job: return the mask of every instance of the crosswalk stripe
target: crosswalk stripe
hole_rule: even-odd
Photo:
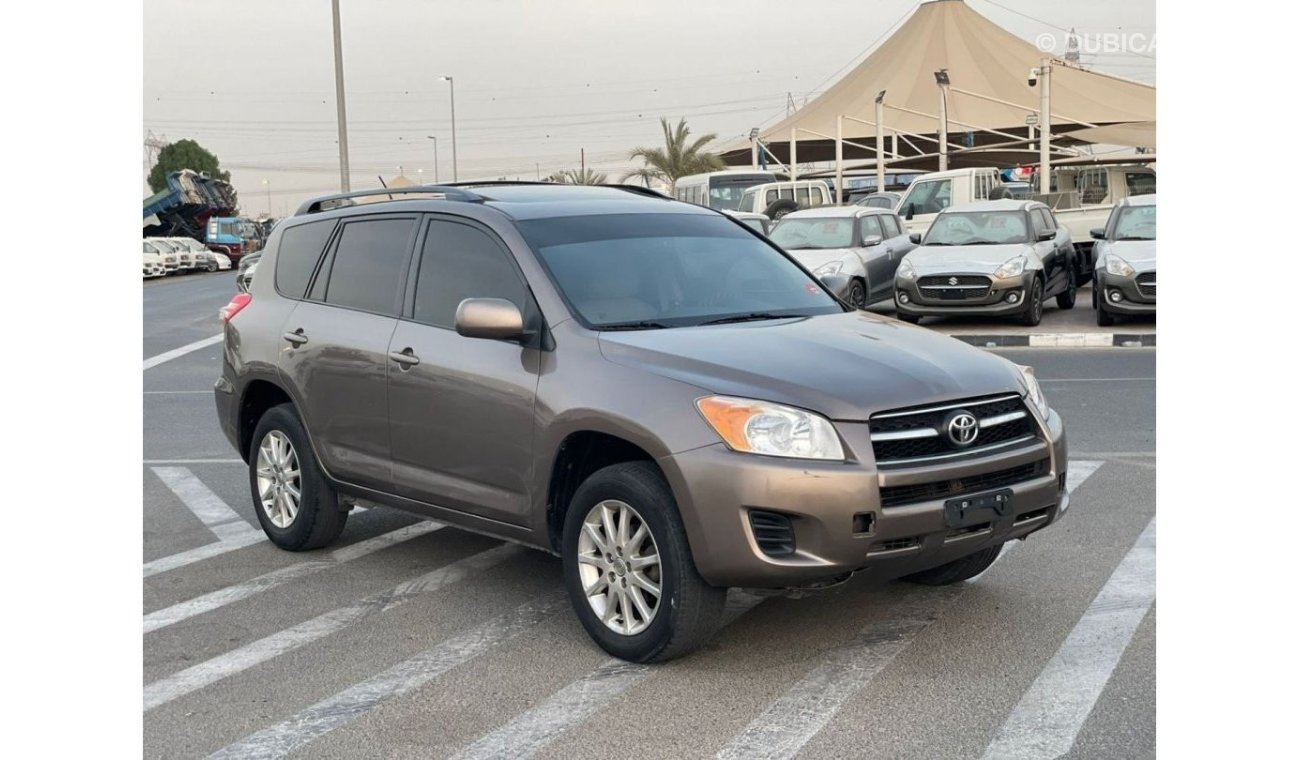
[[[792,757],[829,722],[847,700],[859,691],[920,633],[936,620],[947,606],[964,592],[964,585],[934,588],[909,589],[897,607],[891,610],[889,619],[868,624],[851,642],[830,654],[826,660],[775,701],[719,751],[716,757],[728,760],[762,760]]]
[[[1155,599],[1155,569],[1156,520],[1154,516],[1052,658],[1009,715],[983,756],[987,760],[1022,760],[1058,757],[1068,752],[1142,620]]]
[[[496,646],[538,625],[559,611],[568,601],[562,593],[553,592],[538,600],[524,604],[509,613],[424,651],[371,678],[356,684],[306,709],[281,723],[253,734],[212,754],[210,758],[257,760],[282,757],[375,709],[385,702],[416,689],[455,667],[467,663]]]
[[[219,541],[144,563],[143,568],[143,577],[146,578],[249,546],[266,540],[263,531],[249,526],[247,530]]]
[[[362,557],[400,543],[441,529],[444,525],[434,522],[419,522],[330,552],[327,559],[300,562],[156,611],[143,616],[144,632],[149,633],[198,615],[215,610],[267,590]]]
[[[209,530],[223,540],[247,531],[252,528],[244,519],[204,484],[186,467],[155,466],[151,469],[155,474]]]
[[[550,743],[561,734],[579,724],[651,674],[654,669],[650,666],[631,663],[611,657],[586,675],[563,688],[537,707],[524,713],[500,728],[482,737],[455,755],[456,760],[486,759],[503,757],[520,758],[529,757]],[[722,624],[723,628],[763,601],[766,597],[733,591]]]
[[[392,609],[421,595],[433,592],[516,556],[522,549],[511,543],[483,551],[351,604],[331,611],[180,671],[147,685],[144,690],[144,711],[148,711],[261,663],[342,630],[363,620]]]

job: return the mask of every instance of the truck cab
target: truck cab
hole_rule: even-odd
[[[897,211],[903,219],[909,233],[924,235],[939,212],[951,206],[990,199],[993,189],[1003,185],[998,168],[987,167],[950,170],[922,175],[911,183],[897,206]]]
[[[260,249],[260,239],[251,223],[239,217],[213,217],[208,220],[206,228],[205,244],[210,249],[224,254],[236,264],[242,256]]]

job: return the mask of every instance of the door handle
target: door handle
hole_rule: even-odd
[[[412,349],[409,347],[400,352],[392,351],[388,354],[389,358],[401,365],[403,369],[407,369],[411,366],[418,365],[421,359],[415,356]]]
[[[291,332],[285,332],[282,337],[296,348],[308,342],[308,339],[303,330],[300,328]]]

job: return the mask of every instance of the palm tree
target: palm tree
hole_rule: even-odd
[[[665,143],[663,148],[638,147],[630,152],[629,158],[643,160],[644,167],[625,174],[623,180],[633,177],[646,178],[648,173],[669,183],[671,193],[675,192],[676,180],[684,176],[723,169],[725,165],[717,155],[705,150],[707,144],[717,139],[716,133],[709,133],[689,142],[690,130],[683,117],[673,128],[665,117],[661,117],[660,122],[663,130]]]
[[[621,176],[621,181],[625,182],[630,179],[634,179],[643,183],[646,188],[650,188],[653,181],[659,181],[663,179],[663,175],[659,172],[647,166],[644,166],[630,171]]]
[[[607,180],[607,174],[596,172],[587,166],[581,170],[567,169],[553,173],[547,177],[547,181],[555,183],[566,184],[593,185],[605,184]]]

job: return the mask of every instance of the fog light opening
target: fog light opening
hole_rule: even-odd
[[[899,302],[905,304],[910,303],[910,298],[907,293],[903,292],[899,292],[897,297]]]
[[[1010,292],[1006,298],[1007,302],[1011,304],[1015,304],[1019,302],[1020,296],[1018,292]]]
[[[1110,301],[1114,303],[1118,303],[1123,300],[1123,296],[1118,290],[1112,290],[1108,292]]]

